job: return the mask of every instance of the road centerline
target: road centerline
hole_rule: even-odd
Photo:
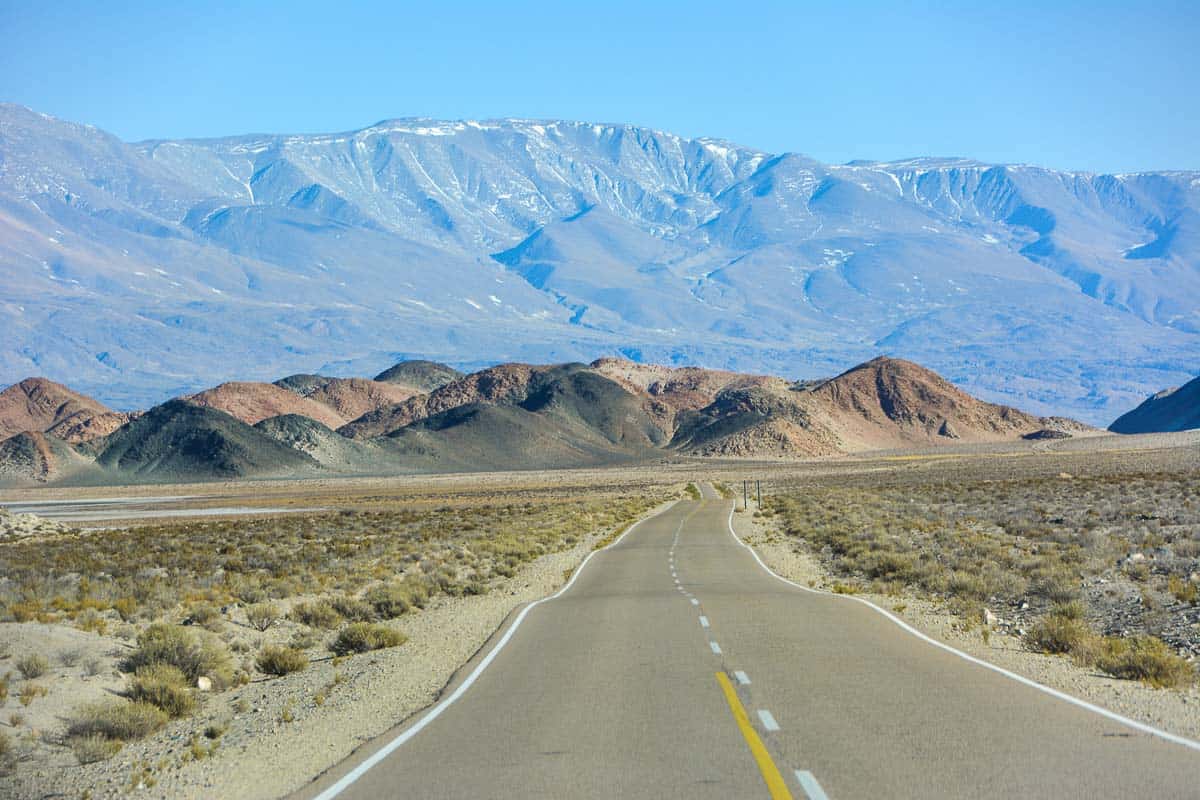
[[[771,796],[772,800],[792,800],[792,795],[763,742],[751,724],[748,715],[727,675],[723,672],[717,672],[716,677],[739,728],[757,764]]]

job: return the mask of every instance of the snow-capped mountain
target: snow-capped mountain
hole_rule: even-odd
[[[1086,174],[949,159],[828,165],[794,154],[773,155],[713,139],[688,139],[635,126],[523,120],[464,121],[392,120],[348,133],[123,143],[105,132],[0,104],[0,319],[10,342],[0,355],[0,383],[38,374],[65,381],[118,406],[142,405],[231,375],[251,379],[302,371],[369,372],[408,355],[476,366],[484,356],[536,361],[590,360],[604,354],[807,377],[826,376],[881,352],[920,361],[985,398],[1105,424],[1158,387],[1186,381],[1200,354],[1200,173]]]

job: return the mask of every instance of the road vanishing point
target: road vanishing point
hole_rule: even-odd
[[[806,590],[772,575],[732,532],[733,504],[705,486],[700,501],[680,501],[633,527],[612,546],[594,553],[560,593],[519,610],[456,676],[437,703],[364,747],[296,795],[304,800],[387,798],[635,798],[848,800],[852,798],[1200,798],[1200,745],[1100,711],[932,643],[866,603]]]

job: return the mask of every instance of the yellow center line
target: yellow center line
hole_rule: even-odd
[[[792,800],[792,795],[768,751],[750,722],[749,718],[728,677],[724,672],[717,672],[716,676],[740,730],[748,745],[766,783],[772,800]]]

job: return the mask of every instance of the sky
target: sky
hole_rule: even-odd
[[[58,2],[0,0],[0,100],[102,128],[128,141],[241,134],[330,132],[360,128],[386,118],[417,116],[452,119],[519,117],[633,123],[689,136],[714,136],[771,152],[801,152],[826,162],[938,155],[1106,172],[1200,167],[1200,2],[790,3],[720,2],[497,3],[315,2],[264,3]]]

